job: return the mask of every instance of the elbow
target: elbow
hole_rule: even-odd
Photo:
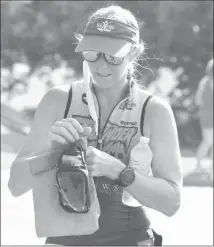
[[[175,215],[179,209],[181,204],[180,201],[180,197],[172,198],[171,196],[170,198],[168,197],[167,199],[160,201],[162,202],[157,203],[156,208],[153,209],[155,209],[163,214],[168,217],[171,217]]]
[[[167,208],[167,211],[166,209],[164,213],[167,217],[171,217],[175,215],[179,209],[180,208],[180,204],[181,203],[177,202],[172,204]]]
[[[173,216],[177,213],[180,208],[181,204],[181,196],[180,189],[181,188],[177,187],[176,188],[171,195],[170,197],[169,195],[165,201],[166,203],[163,211],[161,212],[168,217],[172,217]]]
[[[8,188],[10,191],[12,195],[12,196],[17,197],[21,196],[23,193],[23,189],[21,189],[19,184],[18,184],[16,179],[12,176],[10,176],[8,183]]]
[[[11,167],[10,170],[10,175],[8,183],[8,188],[12,195],[12,196],[17,197],[21,195],[18,184],[17,177],[17,172],[14,165],[15,162],[13,162]]]
[[[8,184],[8,188],[10,191],[13,197],[17,197],[21,195],[22,193],[18,190],[16,186],[12,185],[12,184],[9,180]]]
[[[10,191],[13,197],[18,197],[22,195],[28,191],[30,190],[28,188],[24,188],[24,187],[17,184],[14,184],[10,179],[8,183],[8,188]]]

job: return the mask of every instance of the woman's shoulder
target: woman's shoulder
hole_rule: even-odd
[[[145,102],[147,98],[151,95],[152,96],[148,102],[146,106],[145,116],[144,131],[146,136],[150,136],[151,134],[152,133],[162,131],[163,126],[175,126],[175,120],[173,112],[171,107],[169,103],[164,99],[158,96],[151,94],[146,88],[142,88],[141,91],[141,95],[144,102]]]
[[[45,94],[42,100],[44,102],[48,104],[50,103],[59,104],[61,101],[65,101],[66,97],[67,98],[71,85],[62,85],[58,86],[55,86],[48,90]]]
[[[142,89],[143,93],[145,97],[145,101],[149,96],[152,96],[149,101],[146,107],[146,111],[148,115],[148,118],[152,121],[161,121],[158,123],[164,122],[164,118],[168,116],[169,117],[173,117],[173,112],[171,107],[167,100],[158,96],[152,94],[145,89]]]
[[[150,105],[151,109],[155,110],[164,109],[171,109],[171,107],[168,101],[161,97],[154,95],[152,95],[151,101]]]
[[[82,87],[82,81],[75,81],[70,84],[66,84],[55,86],[48,90],[44,96],[44,98],[46,98],[51,101],[55,101],[57,103],[67,100],[68,95],[71,88],[72,86],[72,90],[78,87]]]
[[[139,87],[140,89],[141,94],[143,99],[144,99],[144,102],[150,95],[151,97],[151,98],[149,102],[148,107],[149,107],[151,111],[158,111],[162,109],[171,109],[171,107],[169,103],[165,99],[155,95],[148,91],[146,87]]]
[[[61,117],[61,115],[66,106],[70,89],[72,86],[72,91],[74,87],[78,85],[79,82],[72,82],[72,84],[68,84],[58,85],[53,87],[46,92],[39,104],[38,108],[42,109],[46,111],[55,112],[56,115],[60,117]]]

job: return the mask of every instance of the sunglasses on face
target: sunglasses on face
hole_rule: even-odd
[[[111,65],[118,65],[122,64],[122,63],[124,59],[124,57],[120,58],[122,57],[117,57],[109,55],[104,53],[93,51],[83,51],[82,54],[83,59],[88,62],[95,62],[100,58],[101,54],[104,56],[105,61]]]

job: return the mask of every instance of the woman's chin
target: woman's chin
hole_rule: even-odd
[[[93,82],[95,86],[96,86],[103,89],[109,89],[113,87],[115,87],[115,85],[111,79],[111,75],[108,79],[106,78],[94,78]]]
[[[99,88],[102,89],[110,89],[114,87],[116,86],[111,84],[107,84],[96,82],[95,81],[94,85]]]

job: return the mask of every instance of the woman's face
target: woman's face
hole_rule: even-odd
[[[92,76],[93,82],[94,84],[100,88],[106,89],[110,89],[123,84],[126,82],[128,68],[129,62],[130,64],[128,55],[125,57],[121,65],[111,65],[108,63],[106,61],[102,54],[96,62],[88,62],[88,65]]]

